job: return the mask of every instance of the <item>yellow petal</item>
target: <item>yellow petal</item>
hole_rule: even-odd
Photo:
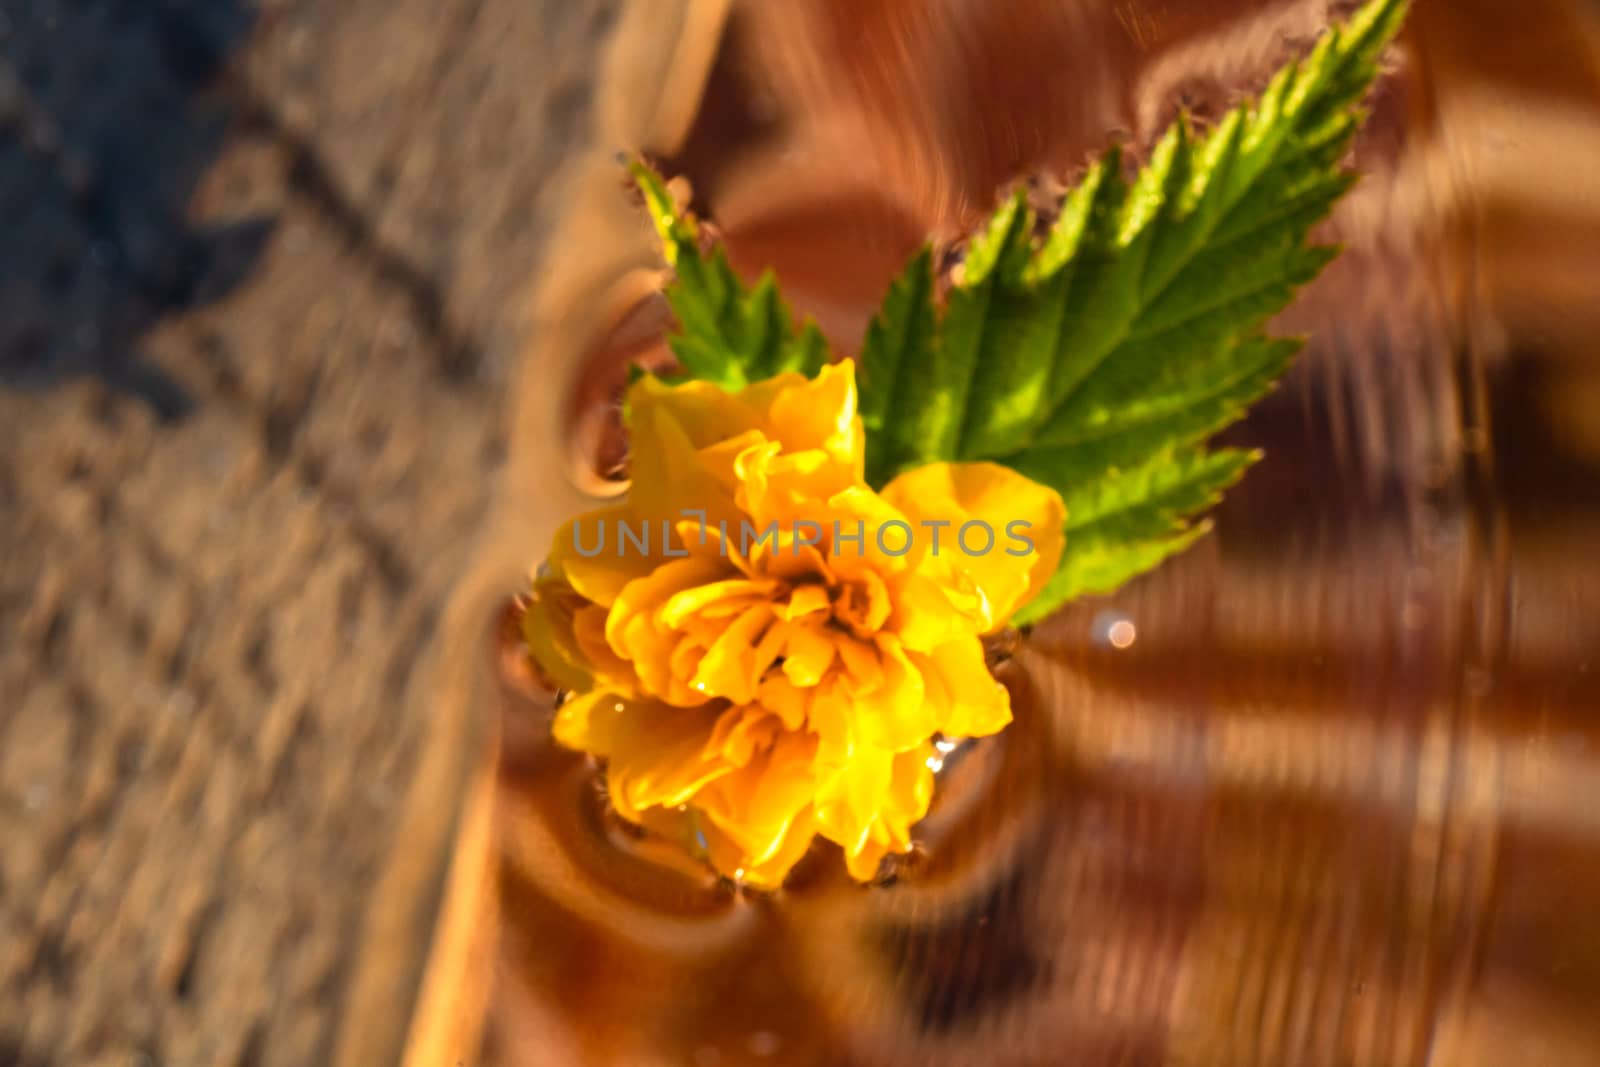
[[[797,733],[785,733],[745,767],[720,779],[697,800],[697,804],[717,827],[740,845],[750,866],[762,864],[780,848],[790,823],[810,802],[814,792],[811,766],[816,745],[814,737]]]
[[[707,708],[678,708],[652,701],[626,699],[614,693],[597,691],[568,698],[557,711],[552,731],[560,744],[608,759],[607,778],[611,802],[621,816],[637,823],[641,809],[657,805],[672,806],[687,802],[702,786],[732,771],[733,766],[705,748],[716,724],[717,713]]]
[[[836,619],[849,627],[859,636],[865,637],[877,632],[889,618],[892,608],[889,592],[882,578],[875,571],[864,571],[855,577],[846,581],[836,608]]]
[[[853,724],[855,735],[863,744],[891,752],[899,752],[926,741],[937,728],[936,709],[925,698],[925,687],[921,671],[909,658],[897,639],[888,634],[878,634],[874,642],[881,673],[881,685],[857,695]]]
[[[605,639],[605,625],[608,613],[606,609],[596,604],[586,603],[576,609],[573,618],[573,635],[577,646],[592,670],[595,687],[607,688],[632,694],[637,688],[637,676],[631,663],[615,654]],[[572,686],[568,688],[587,688]]]
[[[818,767],[819,778],[815,803],[820,833],[839,844],[849,854],[864,847],[891,785],[893,774],[893,753],[882,750],[859,747],[839,765]]]
[[[937,574],[939,562],[970,577],[988,604],[987,630],[1003,625],[1016,609],[1036,595],[1054,573],[1064,544],[1065,508],[1058,493],[1006,467],[991,463],[934,463],[902,474],[884,488],[883,497],[921,523],[944,520],[950,524],[940,530],[937,557],[931,555],[932,530],[928,532],[931,561]],[[973,523],[963,539],[962,530]]]
[[[752,564],[763,576],[779,578],[792,583],[818,582],[830,586],[836,579],[821,550],[806,539],[812,531],[808,528],[798,533],[784,530],[779,534],[773,547],[769,548],[766,541],[752,552]]]
[[[987,616],[975,600],[962,598],[932,576],[919,570],[902,576],[894,583],[893,594],[894,610],[890,626],[906,648],[926,652],[949,640],[983,631]]]
[[[657,383],[639,391],[654,379],[646,378],[635,385],[629,396],[636,398],[630,413],[629,496],[628,506],[638,515],[653,522],[679,522],[686,507],[704,510],[711,525],[737,516],[732,493],[725,483],[732,479],[716,472],[724,457],[714,448],[724,437],[705,434],[705,425],[691,421],[673,404],[660,402],[658,390],[664,388]],[[753,427],[745,425],[734,428],[733,437]],[[707,456],[700,455],[702,447],[714,446]]]
[[[776,850],[764,862],[754,863],[742,847],[708,820],[704,821],[702,832],[706,841],[708,857],[719,872],[748,886],[761,889],[778,889],[789,872],[809,850],[816,833],[815,819],[810,807],[801,810],[789,824]]]
[[[926,655],[911,652],[911,658],[928,681],[929,701],[935,717],[934,729],[952,737],[974,737],[991,735],[1004,728],[1012,719],[1008,690],[992,676],[987,666],[981,640],[970,636],[947,642]]]
[[[846,466],[825,450],[813,449],[796,452],[775,452],[769,449],[752,449],[742,454],[737,465],[741,485],[734,497],[739,508],[749,515],[759,529],[775,521],[786,531],[802,520],[818,522],[820,539],[822,531],[830,530],[832,516],[826,512],[825,501],[854,485],[858,476],[852,467]]]
[[[657,621],[667,628],[680,628],[689,616],[705,612],[721,602],[731,608],[724,615],[742,614],[751,604],[768,602],[779,589],[779,584],[770,580],[754,581],[740,577],[721,580],[687,588],[673,594],[657,612]]]
[[[808,712],[812,699],[811,691],[797,686],[782,672],[774,672],[762,680],[758,688],[757,699],[761,706],[779,716],[787,730],[797,730],[807,722]]]
[[[910,844],[910,830],[927,812],[934,792],[935,780],[931,760],[935,758],[935,751],[931,744],[924,744],[895,756],[890,793],[884,808],[883,819],[891,838],[902,850]]]
[[[867,837],[862,840],[854,849],[846,850],[845,857],[848,871],[855,880],[861,882],[869,882],[875,879],[883,858],[888,850],[884,844]]]
[[[729,707],[721,714],[706,745],[707,753],[716,756],[737,767],[745,767],[760,749],[770,747],[781,727],[781,721],[766,709],[756,705]]]
[[[694,380],[671,385],[653,376],[645,376],[628,389],[627,404],[630,419],[629,430],[634,452],[641,454],[664,443],[654,436],[662,427],[674,425],[680,428],[691,449],[712,447],[751,431],[763,431],[767,423],[765,413],[738,392],[730,392],[710,383]]]
[[[709,642],[697,633],[663,637],[663,641],[676,639],[676,643],[672,648],[667,663],[671,678],[681,680],[692,679],[697,672],[709,646]]]
[[[642,529],[640,520],[627,505],[613,505],[586,513],[561,527],[548,556],[547,565],[553,574],[562,578],[587,599],[606,607],[610,606],[625,585],[652,572],[665,558],[659,551],[659,527],[651,533],[652,552],[642,553],[634,550],[630,541],[625,552],[621,550],[621,525],[626,524],[637,533]]]
[[[623,719],[630,701],[622,695],[603,689],[571,695],[557,710],[552,727],[555,738],[562,745],[603,757],[611,756],[624,732]]]
[[[675,643],[668,631],[656,625],[654,614],[676,594],[718,581],[728,575],[729,569],[723,561],[693,556],[664,563],[646,576],[634,580],[622,588],[611,605],[606,624],[606,639],[617,655],[634,662],[641,678],[658,690],[663,681],[659,673],[665,669],[664,659]],[[663,636],[669,638],[664,648],[661,643]]]
[[[711,560],[724,560],[746,577],[754,577],[755,573],[746,555],[739,550],[739,524],[735,522],[726,525],[726,537],[723,528],[712,522],[701,523],[697,517],[680,521],[674,526],[679,541],[690,556]]]
[[[932,752],[931,746],[923,745],[894,757],[888,787],[870,831],[857,847],[846,851],[847,868],[857,881],[869,881],[875,877],[886,854],[907,852],[911,844],[910,832],[913,825],[925,815],[932,796],[934,779],[928,760]]]
[[[753,649],[749,662],[753,684],[759,684],[766,676],[787,645],[789,624],[780,618],[775,620],[767,628]]]
[[[620,616],[614,607],[607,621],[608,642],[633,663],[642,689],[646,692],[660,698],[679,703],[698,703],[702,701],[692,695],[686,700],[676,690],[684,685],[684,679],[691,664],[698,666],[698,651],[704,647],[701,642],[658,626],[649,614],[637,613]]]
[[[611,800],[618,813],[637,822],[637,811],[654,806],[670,807],[689,802],[703,786],[735,770],[732,765],[705,749],[719,713],[711,708],[680,708],[658,703],[628,702],[612,724],[615,734],[610,749],[607,778]]]
[[[813,380],[797,374],[781,375],[733,393],[700,381],[670,386],[650,376],[640,380],[628,392],[633,508],[646,516],[677,518],[682,507],[705,508],[713,521],[738,517],[730,508],[739,457],[766,439],[776,445],[768,454],[817,452],[816,470],[830,466],[842,472],[831,481],[834,488],[860,480],[865,445],[857,415],[853,367],[846,362],[825,369]]]
[[[877,691],[884,685],[884,670],[880,661],[880,654],[875,644],[848,637],[842,637],[834,642],[845,672],[844,683],[850,694],[857,696]]]
[[[805,687],[817,685],[831,665],[835,654],[835,643],[820,626],[803,621],[789,623],[788,632],[789,636],[784,655],[783,672],[796,686]]]
[[[797,586],[790,591],[788,602],[779,608],[779,615],[786,620],[796,619],[803,616],[828,610],[830,606],[828,591],[823,585],[813,583]]]
[[[575,632],[577,613],[588,603],[561,582],[546,581],[539,584],[521,619],[521,632],[529,650],[544,670],[563,688],[581,691],[593,687],[596,666],[586,654]]]
[[[847,578],[873,573],[880,577],[896,575],[914,568],[924,551],[917,539],[916,523],[907,513],[863,484],[842,489],[829,498],[826,505],[829,566],[838,574]]]
[[[692,689],[712,697],[725,698],[737,704],[747,703],[754,698],[758,678],[753,670],[754,648],[764,629],[774,621],[771,603],[762,602],[753,605],[729,625],[724,632],[706,652],[689,684]]]
[[[760,430],[751,430],[736,436],[702,447],[696,451],[695,459],[706,473],[722,487],[730,500],[734,498],[742,482],[738,471],[740,457],[753,449],[776,447]],[[710,517],[710,526],[716,526],[716,517]],[[693,501],[685,501],[683,506],[695,506]],[[736,516],[725,516],[732,521]]]
[[[804,709],[806,727],[819,737],[818,767],[835,768],[848,762],[857,746],[855,723],[857,718],[854,694],[850,692],[848,681],[841,672],[833,672],[814,687],[799,691],[808,699]]]
[[[853,481],[860,482],[864,475],[865,438],[857,411],[857,394],[853,361],[846,360],[823,368],[813,379],[783,389],[774,397],[768,414],[772,436],[783,442],[786,452],[816,448],[827,452],[831,458],[853,471]]]

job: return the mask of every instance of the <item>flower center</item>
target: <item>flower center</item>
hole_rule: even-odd
[[[881,626],[884,620],[875,610],[872,592],[864,580],[854,579],[839,582],[829,590],[832,621],[858,638],[869,639]]]

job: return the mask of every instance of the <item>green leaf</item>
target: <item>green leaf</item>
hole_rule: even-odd
[[[1074,596],[1108,592],[1196,541],[1210,527],[1196,520],[1258,458],[1254,452],[1208,450],[1207,438],[1244,415],[1285,371],[1301,342],[1264,336],[1263,328],[1338,252],[1308,243],[1308,234],[1355,181],[1341,165],[1360,120],[1359,104],[1377,73],[1379,57],[1403,21],[1407,0],[1371,0],[1344,25],[1325,34],[1307,58],[1281,69],[1256,101],[1243,103],[1199,138],[1182,117],[1163,135],[1130,185],[1116,148],[1095,163],[1062,202],[1043,237],[1021,192],[1007,199],[969,246],[943,309],[936,309],[930,257],[920,254],[892,287],[865,340],[861,357],[863,417],[868,431],[867,478],[875,487],[928,462],[986,460],[1004,463],[1061,492],[1068,508],[1066,546],[1059,573],[1015,621],[1037,620]]]
[[[1041,595],[1019,610],[1013,621],[1020,625],[1036,621],[1065,601],[1126,581],[1125,568],[1137,562],[1141,574],[1192,543],[1209,530],[1209,523],[1191,523],[1189,517],[1218,503],[1224,490],[1237,482],[1260,457],[1260,452],[1231,449],[1209,451],[1179,446],[1153,455],[1131,471],[1111,467],[1062,494],[1068,509],[1066,540],[1071,549]],[[1048,481],[1052,473],[1044,464],[1024,472],[1037,480]]]
[[[721,246],[706,254],[700,248],[698,229],[693,219],[679,211],[660,176],[643,162],[635,161],[630,168],[661,238],[665,257],[677,276],[665,293],[679,323],[668,343],[689,376],[732,390],[791,370],[813,376],[827,361],[827,343],[813,322],[797,328],[769,270],[752,289],[745,286],[729,264]]]
[[[904,427],[913,420],[926,385],[906,362],[922,358],[933,342],[935,323],[931,253],[925,248],[891,287],[882,308],[869,327],[861,355],[863,376],[886,383],[886,387],[861,395],[860,413],[869,439],[886,432],[889,427]]]

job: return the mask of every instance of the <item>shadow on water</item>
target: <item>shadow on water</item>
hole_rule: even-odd
[[[219,150],[233,107],[211,88],[230,53],[243,42],[256,13],[242,0],[12,0],[0,7],[0,386],[38,388],[85,376],[98,377],[117,391],[141,397],[163,418],[180,417],[192,403],[184,388],[141,355],[138,339],[163,314],[220,298],[249,274],[275,221],[269,217],[218,226],[192,226],[186,209],[196,184]]]

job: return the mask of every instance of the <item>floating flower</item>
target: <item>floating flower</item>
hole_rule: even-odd
[[[558,534],[523,625],[537,659],[570,693],[553,726],[560,743],[604,759],[610,800],[623,819],[658,827],[672,822],[702,838],[716,869],[755,886],[777,886],[818,834],[841,845],[854,878],[871,879],[886,854],[904,852],[932,797],[934,738],[992,735],[1011,720],[1008,694],[986,668],[981,637],[1001,627],[1054,573],[1062,550],[1064,507],[1057,492],[992,463],[933,463],[901,475],[877,492],[864,481],[864,441],[852,362],[826,366],[813,378],[790,372],[732,391],[698,380],[674,386],[646,376],[628,392],[632,486],[626,502],[578,517]]]
[[[931,799],[936,737],[992,735],[1010,720],[1009,696],[987,671],[980,638],[1006,624],[1041,619],[1078,596],[1109,593],[1195,543],[1211,527],[1199,517],[1261,457],[1256,450],[1213,446],[1211,438],[1269,392],[1301,344],[1264,333],[1269,321],[1338,251],[1309,243],[1312,228],[1353,181],[1341,164],[1360,121],[1358,108],[1406,14],[1406,0],[1371,0],[1299,62],[1284,67],[1259,101],[1244,101],[1198,136],[1183,117],[1158,141],[1131,185],[1116,149],[1088,167],[1077,185],[1039,218],[1025,189],[1015,189],[962,248],[958,271],[942,272],[926,246],[891,284],[858,347],[865,389],[858,401],[853,363],[828,364],[829,344],[814,322],[795,322],[771,272],[750,286],[681,209],[662,177],[638,160],[631,167],[674,277],[663,291],[678,323],[668,340],[687,383],[642,378],[629,392],[633,490],[625,503],[574,519],[558,536],[523,622],[533,654],[572,694],[555,718],[557,740],[604,759],[611,802],[624,819],[696,840],[719,871],[758,885],[777,885],[818,834],[840,844],[854,877],[871,879],[887,854],[903,851]],[[1071,544],[1064,543],[1065,497],[1074,512]],[[1283,189],[1295,190],[1296,211],[1281,211]]]

